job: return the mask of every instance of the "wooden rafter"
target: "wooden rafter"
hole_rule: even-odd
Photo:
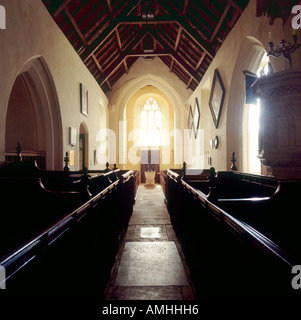
[[[111,36],[112,32],[114,32],[115,28],[117,28],[119,24],[120,18],[115,17],[115,18],[110,21],[107,27],[104,31],[99,34],[97,38],[87,47],[85,51],[82,55],[81,58],[85,61],[100,47],[110,34]],[[133,1],[128,2],[124,9],[125,12],[127,12],[136,7],[137,3],[138,0],[136,0],[133,6]],[[123,14],[122,17],[126,19],[126,14]]]
[[[193,77],[190,77],[190,78],[187,84],[186,89],[188,89],[189,88],[191,83],[193,79]]]
[[[68,18],[76,32],[84,44],[87,45],[87,42],[85,37],[82,33],[74,19],[68,9],[69,8],[65,8],[65,12]]]
[[[126,59],[126,57],[131,54],[133,50],[145,36],[145,34],[141,32],[133,41],[129,47],[118,56],[116,60],[112,63],[110,67],[106,69],[104,73],[99,82],[100,84],[101,85],[111,74],[115,72],[116,68],[117,70],[121,63],[122,64],[124,59]]]
[[[72,0],[66,0],[65,2],[56,9],[52,15],[54,17],[56,17],[60,12],[66,8],[71,1]]]
[[[185,0],[183,12],[183,16],[185,16],[187,13],[188,8],[189,4],[189,1],[191,0]]]
[[[155,17],[146,21],[142,16],[146,0],[108,0],[102,1],[88,0],[82,1],[60,0],[61,5],[57,5],[58,0],[42,0],[75,49],[104,91],[110,90],[114,84],[124,73],[128,73],[131,67],[139,57],[158,57],[168,66],[169,71],[177,75],[185,84],[187,89],[194,90],[200,81],[214,57],[218,46],[224,42],[226,36],[235,24],[248,2],[247,0],[243,4],[237,0],[202,1],[196,0],[149,0]],[[151,37],[148,53],[145,49],[146,37]],[[216,2],[216,8],[213,7]]]
[[[129,71],[126,60],[127,60],[126,57],[123,61],[124,68],[126,73],[127,73],[128,75]]]
[[[230,5],[233,6],[236,11],[240,14],[242,13],[242,11],[240,7],[232,0],[227,0]]]
[[[107,0],[107,4],[110,14],[111,18],[114,18],[114,14],[113,9],[111,5],[111,0]]]
[[[175,61],[173,57],[172,58],[169,70],[170,72],[171,73],[172,73],[174,64],[174,60]]]
[[[119,34],[118,29],[117,27],[115,30],[115,33],[118,45],[121,52],[123,51],[122,46],[122,45]]]
[[[179,28],[176,41],[175,44],[174,50],[177,51],[179,45],[183,30],[183,27],[181,26],[179,26]]]
[[[181,24],[183,28],[197,43],[201,46],[203,50],[207,52],[208,55],[212,58],[214,57],[215,53],[212,48],[213,47],[209,46],[207,42],[199,35],[197,31],[195,31],[193,27],[189,24],[188,23],[184,17],[180,16],[174,8],[167,2],[166,2],[165,6],[169,9],[170,13],[175,19],[180,26]]]
[[[108,26],[85,51],[82,56],[82,60],[86,61],[91,55],[106,39],[119,25],[124,24],[128,25],[131,24],[146,24],[146,21],[142,20],[141,17],[133,17],[129,18],[124,16],[122,20],[116,18],[112,20]],[[207,52],[207,54],[213,59],[214,53],[213,48],[209,48],[208,43],[206,43],[190,25],[181,17],[178,14],[176,20],[173,15],[173,17],[167,16],[165,18],[161,16],[159,18],[149,21],[148,20],[148,24],[163,24],[170,23],[168,24],[176,23],[186,31],[197,43],[199,43],[203,50]]]
[[[110,82],[109,83],[108,79],[106,79],[106,82],[110,90],[112,90],[112,88]]]
[[[101,74],[103,74],[103,70],[99,63],[94,54],[93,53],[92,58],[94,62],[98,68]]]
[[[231,4],[229,1],[217,25],[214,30],[214,31],[211,36],[210,41],[211,42],[213,41],[221,26],[224,21],[229,10],[231,6]]]
[[[195,70],[198,70],[199,68],[206,56],[206,52],[203,52],[203,53],[195,68]]]
[[[188,65],[186,61],[180,56],[179,57],[178,53],[173,50],[167,43],[163,43],[162,41],[152,29],[150,32],[150,33],[154,39],[159,42],[172,57],[173,55],[174,60],[176,60],[179,65],[181,65],[184,70],[198,82],[200,82],[200,78],[199,77],[195,72],[192,67]]]

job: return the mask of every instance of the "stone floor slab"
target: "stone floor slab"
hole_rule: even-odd
[[[109,293],[108,300],[183,300],[183,287],[113,287]]]
[[[116,286],[165,286],[176,285],[174,286],[188,285],[187,279],[178,250],[174,242],[167,241],[165,242],[129,242],[125,243],[124,250],[122,255],[117,277],[116,282]]]
[[[162,228],[160,227],[141,227],[141,238],[162,238],[163,236],[162,232]]]

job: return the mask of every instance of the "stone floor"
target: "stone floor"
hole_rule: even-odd
[[[189,274],[182,251],[171,224],[168,212],[165,205],[161,186],[159,185],[152,189],[145,188],[144,185],[140,185],[138,191],[133,213],[129,223],[128,229],[116,259],[106,297],[107,300],[193,300],[194,296],[193,289],[190,282]]]

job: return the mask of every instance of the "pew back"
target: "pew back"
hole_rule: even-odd
[[[100,297],[105,290],[120,242],[122,238],[132,211],[136,177],[133,172],[128,173],[124,172],[124,179],[119,179],[116,172],[89,172],[83,176],[81,172],[64,173],[40,170],[34,165],[28,163],[15,166],[7,163],[0,166],[0,195],[4,209],[0,215],[1,225],[6,232],[0,233],[2,245],[0,255],[0,263],[6,270],[6,285],[14,295],[24,287],[30,293],[41,293],[46,297],[87,296]],[[46,189],[44,181],[50,181],[53,186],[53,190]],[[71,188],[66,187],[66,181],[72,181]],[[128,200],[128,207],[123,207],[124,199]],[[21,171],[22,166],[31,169]],[[86,190],[90,193],[88,198]]]
[[[185,255],[193,282],[196,288],[198,298],[242,298],[295,298],[296,294],[291,285],[291,270],[293,265],[299,261],[300,255],[296,256],[296,251],[288,251],[287,247],[292,247],[292,241],[286,247],[279,245],[278,241],[273,241],[264,230],[260,233],[258,225],[253,224],[249,221],[241,219],[238,215],[243,208],[238,206],[234,211],[235,204],[230,201],[228,207],[221,207],[219,202],[211,202],[204,193],[191,186],[190,181],[186,181],[176,176],[174,172],[167,170],[166,177],[166,184],[167,206],[171,219]],[[250,208],[249,212],[259,209],[260,203]],[[259,212],[263,213],[265,209],[269,208],[270,203],[266,202],[266,206]],[[292,226],[293,221],[287,223]]]

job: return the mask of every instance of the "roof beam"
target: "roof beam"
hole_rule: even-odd
[[[95,51],[104,43],[108,36],[110,36],[114,31],[116,27],[117,29],[118,24],[116,20],[117,19],[113,19],[111,23],[109,23],[107,28],[105,28],[103,32],[91,43],[81,55],[81,57],[84,62],[88,60]]]
[[[183,58],[182,58],[171,48],[169,44],[161,42],[161,39],[158,39],[157,34],[152,30],[151,29],[150,33],[157,42],[166,49],[166,50],[178,63],[183,69],[199,83],[201,79],[197,76],[196,72],[185,62]]]
[[[107,5],[112,19],[113,17],[114,19],[114,14],[113,9],[111,5],[111,0],[107,0]]]
[[[108,26],[87,48],[83,53],[81,57],[84,62],[88,59],[89,59],[92,54],[100,47],[109,35],[117,28],[119,24],[120,18],[126,18],[126,15],[121,16],[118,20],[117,17],[111,20]],[[138,0],[134,1],[129,1],[127,5],[125,6],[124,10],[125,12],[129,12],[134,7],[136,7]]]
[[[193,79],[193,77],[190,77],[190,78],[186,86],[186,89],[189,89],[191,83]]]
[[[187,12],[189,4],[189,0],[185,0],[183,12],[183,16],[185,16]]]
[[[126,61],[126,57],[123,61],[124,68],[126,73],[128,74],[129,72],[128,66]]]
[[[195,31],[193,27],[189,25],[185,18],[177,13],[177,12],[166,0],[165,5],[165,7],[169,10],[170,14],[183,28],[202,48],[203,50],[207,52],[208,55],[212,58],[214,57],[215,53],[214,51],[203,38],[199,35],[197,31]]]
[[[103,74],[103,70],[99,63],[94,54],[92,56],[94,62],[97,66],[99,70],[101,73],[102,74]]]
[[[160,9],[159,4],[157,0],[155,0],[155,13],[154,13],[156,17],[159,13]]]
[[[110,83],[107,78],[106,82],[109,88],[109,90],[112,90],[112,88]]]
[[[116,37],[120,51],[122,52],[123,51],[122,46],[121,40],[119,34],[117,27],[115,30]]]
[[[142,50],[141,52],[141,50],[136,52],[132,52],[128,54],[127,53],[127,57],[135,57],[152,56],[167,56],[171,55],[170,51],[166,50],[162,50],[154,52],[151,52],[147,53]]]
[[[206,52],[203,52],[203,53],[195,68],[195,71],[198,70],[198,69],[202,63],[204,59],[206,56]]]
[[[175,61],[173,57],[172,56],[171,66],[170,64],[169,72],[172,73],[174,64]]]
[[[231,4],[229,1],[217,25],[214,30],[210,39],[210,43],[211,42],[213,41],[221,26],[231,6]]]
[[[63,1],[65,2],[57,8],[52,15],[54,17],[58,15],[62,10],[64,10],[71,1],[72,0],[65,0],[67,1]]]
[[[215,53],[213,49],[209,47],[206,41],[187,23],[185,19],[178,14],[169,4],[168,6],[173,11],[172,15],[154,17],[156,18],[148,21],[147,24],[155,24],[176,23],[189,34],[202,48],[212,58],[214,57]],[[118,19],[115,17],[105,29],[83,53],[81,56],[85,62],[102,44],[111,33],[117,28],[119,24],[140,24],[138,25],[146,24],[146,21],[141,19],[141,17],[129,17],[123,16]]]
[[[118,67],[122,64],[124,59],[132,53],[132,51],[146,35],[146,32],[140,32],[139,34],[128,47],[126,50],[122,52],[110,67],[105,70],[102,77],[100,78],[99,83],[101,85],[109,78],[111,74],[115,72]]]
[[[121,20],[120,18],[119,24],[130,25],[139,24],[148,24],[146,25],[155,24],[159,24],[174,23],[178,23],[178,21],[172,17],[168,15],[162,15],[160,16],[155,16],[153,19],[149,20],[143,20],[141,16],[125,17]]]
[[[181,26],[179,26],[179,28],[176,41],[175,44],[174,50],[177,51],[179,45],[183,30],[183,27]]]
[[[239,6],[235,3],[234,4],[233,0],[227,0],[230,5],[233,6],[236,11],[240,14],[243,12]]]
[[[65,8],[65,11],[67,16],[73,27],[81,39],[84,44],[87,45],[87,42],[85,37],[82,33],[78,26],[73,17],[69,11],[68,8]]]

